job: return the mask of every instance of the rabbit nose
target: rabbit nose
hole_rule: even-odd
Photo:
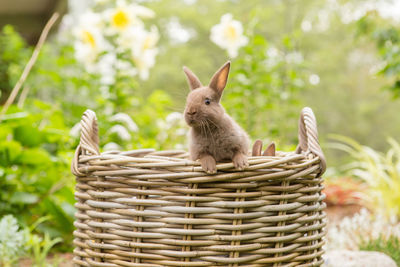
[[[187,112],[189,116],[190,114],[192,116],[196,114],[196,111],[189,111]]]

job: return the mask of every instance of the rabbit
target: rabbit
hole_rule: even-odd
[[[261,140],[257,139],[259,140],[256,140],[253,146],[252,152],[252,156],[261,156],[262,148],[263,144]],[[262,156],[275,156],[276,154],[275,143],[273,142],[271,142],[267,147],[263,153]]]
[[[186,75],[191,92],[188,95],[184,114],[185,122],[190,126],[189,151],[191,160],[199,160],[204,171],[211,174],[216,173],[216,162],[223,160],[232,160],[236,169],[241,170],[249,166],[247,156],[249,149],[249,138],[247,134],[225,111],[220,102],[224,89],[226,85],[230,68],[230,61],[228,61],[214,74],[208,86],[203,86],[195,74],[188,67],[182,67]]]

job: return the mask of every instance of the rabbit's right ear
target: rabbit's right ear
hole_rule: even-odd
[[[196,75],[188,68],[185,66],[184,65],[183,70],[187,77],[188,82],[191,90],[198,89],[196,88],[202,87],[202,85],[200,81]]]
[[[226,85],[230,68],[230,61],[228,61],[214,74],[209,85],[209,87],[216,91],[217,95],[218,93],[219,99],[222,95],[222,93]]]

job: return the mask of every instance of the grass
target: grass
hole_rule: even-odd
[[[381,237],[377,239],[368,241],[369,242],[364,242],[359,246],[360,250],[375,251],[383,252],[384,253],[389,256],[396,262],[397,266],[400,266],[400,239],[395,236],[391,236],[387,239]]]

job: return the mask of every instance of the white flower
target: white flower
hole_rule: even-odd
[[[108,151],[119,150],[122,148],[119,145],[113,142],[110,142],[103,146],[104,151]]]
[[[168,130],[168,124],[163,120],[162,119],[158,119],[157,121],[156,119],[156,124],[158,128],[162,131]]]
[[[165,28],[168,34],[169,38],[173,44],[178,44],[185,43],[191,39],[195,34],[194,30],[192,29],[188,29],[182,26],[182,25],[177,17],[172,17],[168,23],[166,24]]]
[[[109,33],[112,34],[118,32],[124,31],[133,26],[142,26],[143,23],[140,18],[150,18],[154,16],[154,12],[146,7],[142,6],[132,3],[128,3],[122,0],[118,0],[115,8],[109,9],[104,12],[104,16],[111,26]]]
[[[77,138],[79,137],[81,128],[80,122],[79,122],[75,124],[71,129],[69,133],[70,133],[70,136]]]
[[[309,76],[309,80],[310,84],[315,85],[319,84],[320,81],[320,77],[316,74],[312,74]]]
[[[157,136],[157,140],[160,142],[164,142],[168,137],[168,133],[164,131],[161,131]]]
[[[175,149],[179,150],[183,150],[187,147],[185,145],[181,144],[176,144],[174,148]]]
[[[143,29],[137,31],[136,40],[133,44],[132,51],[132,57],[140,77],[142,80],[148,79],[149,73],[149,69],[155,65],[155,58],[158,52],[156,45],[158,41],[159,37],[158,31],[156,27],[152,27],[150,32]]]
[[[284,91],[280,93],[280,98],[283,100],[287,100],[289,98],[290,94],[288,92]]]
[[[96,5],[101,5],[106,4],[111,1],[109,0],[94,0],[94,1]]]
[[[120,112],[122,113],[118,113],[112,116],[110,119],[111,122],[118,122],[123,123],[127,126],[129,130],[133,132],[137,132],[139,130],[137,125],[136,124],[128,114],[124,113]]]
[[[184,3],[188,5],[192,5],[196,3],[198,1],[196,0],[183,0]]]
[[[381,238],[388,239],[391,235],[400,238],[400,224],[391,222],[385,218],[386,217],[378,213],[374,216],[368,212],[369,211],[364,208],[352,217],[346,217],[337,225],[331,225],[328,229],[326,238],[327,240],[326,249],[344,249],[357,250],[361,242],[367,242]]]
[[[142,26],[131,26],[117,36],[115,40],[119,50],[123,51],[127,49],[132,49],[132,48],[136,42],[137,39],[139,34],[143,31],[145,31],[144,27]]]
[[[243,29],[242,25],[240,21],[234,20],[231,14],[226,14],[221,17],[221,22],[211,28],[211,32],[210,39],[216,44],[223,49],[226,49],[230,57],[234,58],[238,55],[238,51],[240,48],[248,43],[248,38],[243,35]]]
[[[318,22],[316,26],[317,30],[318,30],[322,32],[328,30],[330,26],[331,20],[331,13],[327,10],[322,9],[318,11]]]
[[[310,32],[312,29],[312,22],[309,20],[303,20],[301,24],[301,28],[303,31],[304,32]]]
[[[280,51],[275,47],[272,46],[267,49],[267,53],[268,57],[272,58],[276,58],[279,57]]]
[[[166,118],[166,122],[169,124],[173,124],[177,122],[181,122],[179,121],[183,120],[183,114],[179,112],[173,112],[169,114],[168,115]]]
[[[296,52],[291,52],[287,54],[286,55],[285,60],[286,58],[287,63],[292,64],[298,64],[302,63],[304,59],[303,60],[303,56],[300,52],[294,51]]]
[[[94,0],[92,6],[92,10],[100,10],[97,14],[92,11],[81,13],[77,25],[73,30],[75,38],[74,48],[77,59],[82,62],[88,72],[99,75],[101,84],[107,86],[114,84],[117,76],[132,76],[139,75],[141,79],[147,79],[149,75],[149,69],[155,65],[155,59],[158,52],[156,45],[160,36],[155,25],[150,31],[146,30],[142,18],[149,18],[154,16],[154,12],[146,7],[136,4],[131,1],[123,0],[112,1],[108,0]]]
[[[68,15],[71,15],[72,19],[72,22],[75,22],[80,16],[88,11],[91,5],[90,1],[74,0],[69,0],[68,3]]]
[[[117,44],[119,45],[120,49],[130,49],[131,59],[134,64],[135,68],[132,66],[130,70],[126,69],[127,74],[128,72],[134,74],[138,73],[141,79],[147,79],[149,75],[149,69],[154,66],[155,62],[155,58],[158,52],[158,48],[156,47],[159,37],[158,31],[156,27],[152,27],[150,31],[147,31],[144,27],[140,26],[133,26],[128,29],[120,34],[116,40]],[[127,66],[123,64],[122,67],[126,68]]]
[[[100,15],[90,11],[81,15],[78,22],[77,26],[72,30],[74,35],[81,41],[86,44],[94,48],[98,49],[100,44],[104,44],[100,41],[103,41],[101,34],[101,30],[104,26],[103,22]]]
[[[122,60],[118,59],[115,66],[118,70],[127,71],[133,68],[132,67],[132,66],[130,62],[125,60]]]
[[[268,68],[271,68],[277,65],[282,59],[282,53],[276,47],[272,46],[267,49],[266,54],[268,56],[264,63],[265,63]]]
[[[180,128],[175,131],[176,135],[181,136],[185,136],[187,133],[188,132],[187,129],[183,128]]]
[[[122,60],[117,60],[115,67],[117,69],[118,69],[120,74],[124,76],[130,76],[132,77],[137,75],[138,74],[137,69],[133,66],[133,62],[132,61],[124,60],[120,59]]]
[[[139,77],[143,80],[147,80],[149,76],[149,69],[155,65],[155,58],[157,54],[157,50],[148,50],[143,52],[140,56],[136,56],[134,57],[134,61],[138,71],[139,75]]]
[[[116,54],[110,52],[106,54],[102,56],[101,56],[97,63],[94,67],[95,69],[94,71],[101,76],[100,79],[101,84],[108,85],[112,85],[115,81],[115,74],[116,74],[115,70],[115,66],[117,59],[117,58]]]
[[[84,63],[90,72],[94,71],[93,65],[97,58],[100,53],[105,51],[109,49],[110,45],[106,40],[102,34],[101,30],[103,26],[101,18],[98,14],[91,12],[87,12],[80,17],[78,24],[73,30],[73,33],[76,38],[74,45],[75,49],[75,55],[77,59]]]
[[[127,129],[123,126],[118,124],[116,125],[115,125],[109,129],[109,133],[112,134],[114,133],[118,135],[118,137],[122,140],[127,141],[131,140],[131,136]]]
[[[176,141],[184,143],[187,138],[185,138],[189,130],[186,124],[183,119],[183,114],[179,112],[173,112],[168,114],[165,120],[157,120],[156,122],[159,129],[159,132],[157,136],[157,140],[161,143],[172,140],[172,142]],[[182,148],[182,146],[178,147]]]

